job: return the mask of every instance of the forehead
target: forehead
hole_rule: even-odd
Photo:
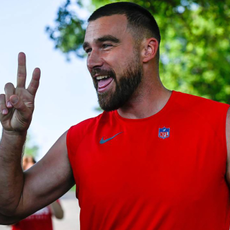
[[[97,19],[93,21],[89,22],[88,26],[86,30],[85,38],[85,42],[90,42],[106,35],[111,35],[116,37],[120,37],[124,36],[127,32],[127,19],[125,15],[114,15],[110,16],[105,16]]]

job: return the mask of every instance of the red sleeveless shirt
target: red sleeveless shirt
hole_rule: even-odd
[[[79,200],[81,230],[109,230],[113,229],[126,230],[228,230],[230,221],[229,192],[225,176],[227,155],[225,130],[228,105],[174,91],[165,107],[155,115],[144,119],[127,119],[120,117],[116,111],[103,113],[97,117],[86,120],[70,128],[67,135],[67,143],[69,158],[72,168],[76,184],[76,195]]]

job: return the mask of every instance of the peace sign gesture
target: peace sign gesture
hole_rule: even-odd
[[[39,85],[40,75],[40,68],[35,68],[33,72],[31,81],[27,89],[25,88],[26,80],[26,57],[24,53],[19,53],[18,58],[17,86],[16,87],[11,83],[7,83],[4,89],[6,94],[0,94],[0,120],[4,129],[8,131],[22,132],[27,130],[31,122],[33,112],[34,108],[34,103],[35,95],[37,91]]]

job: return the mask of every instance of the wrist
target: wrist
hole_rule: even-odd
[[[18,132],[14,131],[3,130],[2,135],[2,136],[0,144],[0,150],[4,149],[4,150],[8,149],[6,150],[18,151],[16,150],[22,151],[26,138],[27,134],[27,131],[22,132]]]
[[[7,130],[3,129],[2,134],[2,136],[5,136],[11,138],[25,138],[27,134],[27,130],[25,131],[15,131]]]
[[[21,132],[13,131],[3,130],[2,135],[1,143],[4,139],[6,141],[10,141],[13,145],[13,143],[20,144],[18,143],[23,142],[24,145],[25,139],[26,141],[27,131]]]

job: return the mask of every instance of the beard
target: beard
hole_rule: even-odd
[[[116,110],[121,107],[125,105],[126,103],[131,97],[139,85],[142,79],[143,74],[142,67],[140,64],[139,59],[138,61],[136,57],[136,60],[132,61],[128,66],[124,72],[120,75],[119,80],[118,81],[114,71],[110,70],[105,71],[97,69],[96,72],[112,77],[115,83],[116,87],[114,92],[108,91],[103,93],[99,93],[97,92],[99,105],[103,110],[108,111]],[[93,82],[96,89],[97,90],[98,86],[97,82]]]

